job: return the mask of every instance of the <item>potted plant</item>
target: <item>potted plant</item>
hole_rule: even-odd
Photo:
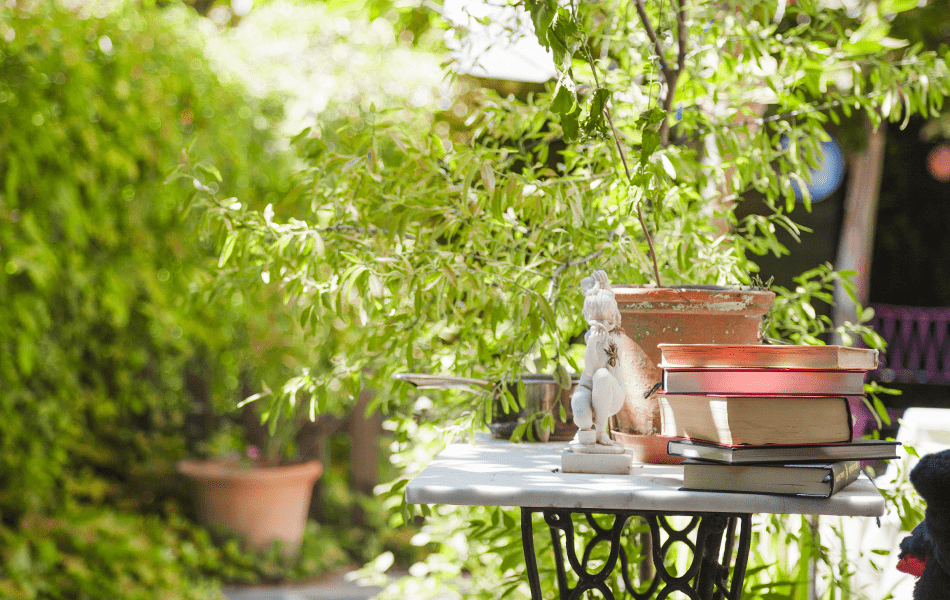
[[[198,521],[206,527],[240,535],[256,550],[265,550],[279,541],[287,555],[296,553],[302,541],[314,485],[322,472],[322,463],[313,460],[295,464],[265,465],[255,461],[249,464],[239,460],[221,459],[184,459],[177,464],[178,471],[194,483]]]
[[[267,550],[277,541],[286,555],[295,555],[301,545],[315,484],[323,471],[323,464],[305,449],[313,432],[307,430],[311,408],[307,398],[300,395],[290,401],[281,395],[293,386],[292,371],[299,364],[321,365],[321,350],[303,342],[274,296],[265,293],[249,294],[242,291],[239,277],[209,286],[205,292],[226,298],[245,309],[249,319],[234,335],[248,341],[245,351],[223,359],[237,362],[241,381],[231,393],[207,391],[207,405],[197,422],[202,432],[193,448],[193,456],[176,463],[177,471],[189,481],[194,493],[196,515],[200,523],[215,532],[227,535],[237,534],[254,550]],[[273,393],[266,382],[288,378],[290,384]],[[250,394],[255,387],[264,391]]]
[[[277,541],[286,555],[295,555],[301,544],[308,516],[314,485],[323,472],[322,462],[311,459],[284,460],[279,451],[265,449],[279,446],[275,442],[300,428],[285,419],[280,432],[264,445],[265,451],[254,445],[246,445],[236,452],[234,430],[220,430],[210,458],[185,458],[176,464],[177,470],[193,484],[197,521],[214,532],[239,536],[251,547],[257,550],[267,550]],[[227,437],[228,443],[220,443]]]
[[[668,438],[659,435],[660,425],[658,401],[652,393],[661,377],[659,343],[702,343],[757,344],[763,340],[763,320],[773,301],[774,293],[769,291],[721,287],[650,287],[616,286],[615,291],[621,312],[623,333],[621,339],[623,354],[627,359],[623,364],[627,398],[625,405],[616,416],[614,438],[637,451],[636,459],[646,462],[672,462],[666,451]]]

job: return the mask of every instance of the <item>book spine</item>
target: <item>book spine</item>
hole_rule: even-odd
[[[849,433],[847,443],[853,443],[854,439],[854,420],[853,415],[851,409],[851,403],[849,397],[845,397],[844,400],[847,413],[848,431]]]
[[[668,441],[667,454],[671,456],[675,456],[688,459],[695,459],[711,461],[724,464],[732,464],[734,460],[732,447],[728,446],[701,449],[690,444],[682,444],[677,442],[677,440]]]
[[[829,497],[837,493],[858,479],[861,471],[860,462],[856,461],[841,461],[831,465],[830,473],[831,481],[831,485]]]

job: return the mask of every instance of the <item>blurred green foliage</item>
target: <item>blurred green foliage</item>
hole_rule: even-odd
[[[175,460],[206,451],[224,408],[231,408],[268,370],[279,371],[295,350],[286,321],[268,307],[268,296],[216,295],[202,286],[217,259],[189,216],[179,209],[194,185],[164,185],[163,173],[187,144],[220,157],[217,167],[244,201],[262,205],[283,194],[293,155],[279,149],[272,131],[283,117],[279,101],[249,94],[239,85],[222,81],[204,49],[206,20],[180,4],[157,9],[149,4],[43,2],[0,6],[0,541],[0,596],[19,598],[207,598],[209,586],[195,584],[205,576],[242,580],[315,573],[345,558],[334,543],[311,530],[302,558],[295,562],[242,552],[234,541],[219,550],[201,530],[177,514],[187,495],[174,471]]]
[[[3,548],[3,570],[0,579],[0,593],[5,598],[153,598],[159,590],[164,598],[224,598],[210,581],[203,581],[189,573],[189,567],[198,566],[218,551],[205,539],[189,540],[191,534],[208,536],[201,531],[188,528],[184,521],[173,522],[155,517],[144,517],[103,509],[91,510],[71,510],[53,517],[32,516],[22,522],[19,531],[0,529],[0,542]]]
[[[118,511],[102,507],[75,507],[51,516],[32,514],[21,522],[18,529],[0,528],[0,555],[3,567],[0,571],[0,598],[76,598],[177,599],[211,600],[224,597],[219,589],[221,580],[236,584],[253,584],[309,577],[345,563],[348,558],[332,535],[313,521],[309,521],[298,556],[286,556],[278,543],[266,551],[250,551],[244,548],[238,538],[214,539],[211,534],[180,515],[160,516]]]
[[[281,187],[281,165],[266,150],[267,132],[251,125],[253,116],[280,114],[252,104],[235,89],[220,86],[201,53],[188,12],[123,10],[96,18],[49,6],[33,11],[5,9],[0,86],[0,240],[0,290],[6,306],[0,317],[0,409],[3,413],[0,511],[8,524],[26,512],[58,508],[71,500],[103,500],[123,497],[122,485],[148,488],[160,483],[152,478],[168,468],[149,462],[181,452],[177,432],[193,402],[204,396],[233,394],[239,386],[240,350],[247,345],[243,314],[230,306],[193,302],[192,288],[214,261],[177,208],[184,195],[163,187],[161,172],[193,135],[225,156],[222,165],[251,198]]]

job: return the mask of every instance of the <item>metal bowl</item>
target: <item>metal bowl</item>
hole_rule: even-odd
[[[562,388],[552,375],[536,374],[523,374],[508,382],[496,383],[486,380],[447,376],[406,373],[394,375],[398,379],[422,389],[454,389],[466,391],[477,391],[481,388],[495,390],[491,422],[487,424],[493,438],[510,439],[518,425],[544,411],[550,411],[554,416],[554,431],[547,431],[540,426],[540,419],[534,419],[526,432],[529,440],[546,441],[570,441],[578,430],[573,421],[570,399],[578,382],[577,378],[572,379],[572,386],[567,389]],[[506,411],[507,404],[502,397],[502,388],[507,388],[513,397],[517,406],[516,410]],[[561,421],[558,403],[565,408],[566,419]],[[523,384],[524,397],[520,396],[517,382],[519,378]]]

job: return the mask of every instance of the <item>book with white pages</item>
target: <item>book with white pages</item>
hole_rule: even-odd
[[[668,452],[671,456],[729,464],[748,464],[810,462],[832,462],[844,460],[882,460],[897,459],[900,442],[889,440],[857,439],[850,443],[782,445],[775,444],[753,445],[723,445],[694,440],[682,439],[668,442]]]
[[[860,461],[841,461],[825,464],[747,465],[731,465],[689,460],[684,462],[684,488],[690,490],[811,496],[828,498],[846,487],[857,479],[861,472]]]

